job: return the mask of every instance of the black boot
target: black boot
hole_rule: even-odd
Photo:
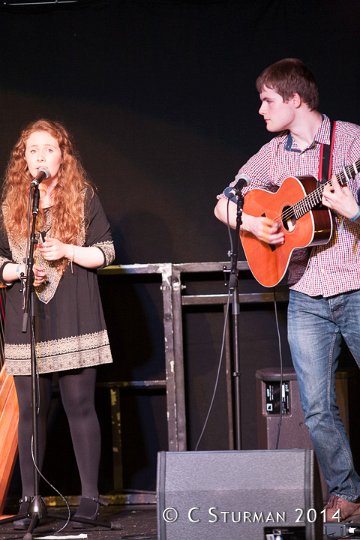
[[[89,520],[96,522],[99,512],[101,502],[96,498],[85,497],[81,497],[80,504],[74,515],[72,516],[71,520],[73,529],[78,529],[85,528],[91,526],[91,523],[84,523],[76,521],[76,518],[84,519]]]
[[[15,519],[13,522],[13,528],[16,530],[25,530],[29,527],[31,519],[29,518],[30,505],[33,497],[25,496],[19,501],[20,506],[19,507],[18,516],[23,516],[19,519]]]

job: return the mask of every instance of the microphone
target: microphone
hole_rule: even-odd
[[[243,174],[241,174],[238,178],[237,182],[234,186],[225,188],[223,192],[226,198],[230,199],[234,202],[236,202],[236,198],[240,195],[241,190],[248,185],[250,179],[247,175]]]
[[[34,187],[37,187],[44,179],[48,179],[50,176],[50,172],[48,168],[46,167],[41,167],[38,169],[38,173],[37,175],[32,181],[30,185]]]

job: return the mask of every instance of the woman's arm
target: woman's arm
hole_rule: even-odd
[[[58,260],[64,257],[70,261],[80,266],[87,268],[92,268],[92,269],[101,267],[105,261],[104,255],[100,248],[93,246],[84,247],[72,244],[66,244],[54,238],[46,237],[46,241],[38,246],[41,254],[45,260],[52,261]]]

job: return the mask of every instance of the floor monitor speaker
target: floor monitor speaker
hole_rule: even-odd
[[[162,452],[158,453],[157,487],[158,505],[157,509],[158,533],[158,540],[274,540],[278,538],[285,540],[319,540],[322,536],[323,524],[319,481],[313,449],[291,449],[289,450],[267,450]]]

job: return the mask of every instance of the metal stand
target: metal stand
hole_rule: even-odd
[[[229,260],[213,262],[157,263],[109,266],[97,272],[105,284],[107,279],[118,278],[121,283],[123,278],[130,279],[130,283],[160,283],[163,309],[164,352],[165,376],[160,380],[137,380],[115,381],[99,384],[109,388],[111,393],[113,436],[114,485],[117,495],[111,495],[112,504],[142,504],[155,501],[155,495],[139,493],[130,495],[121,493],[123,488],[122,479],[122,459],[121,444],[122,432],[119,420],[123,416],[120,407],[120,389],[132,387],[134,391],[157,388],[166,394],[166,414],[169,451],[185,451],[189,449],[187,438],[187,410],[185,401],[184,348],[185,339],[183,329],[183,320],[187,310],[197,306],[209,313],[216,306],[221,307],[225,319],[229,295],[224,289],[224,272],[229,283],[230,265]],[[227,417],[223,419],[227,423],[228,433],[227,447],[232,450],[235,446],[234,413],[234,400],[232,380],[233,364],[232,344],[230,337],[231,332],[226,332],[225,346],[226,382],[226,399]],[[264,304],[274,304],[274,293],[266,289],[253,292],[239,292],[235,299],[242,305],[260,306]],[[191,281],[191,275],[206,282],[219,283],[219,292],[214,293],[214,287],[211,287],[211,293],[190,293],[186,282]],[[276,297],[278,302],[288,303],[288,291],[285,286],[277,291]],[[246,261],[242,260],[237,263],[237,273],[242,272],[249,276],[249,267]],[[251,279],[251,283],[255,284],[255,280]]]
[[[233,370],[232,375],[234,396],[235,418],[234,424],[235,432],[235,449],[241,450],[241,415],[240,360],[240,339],[239,335],[240,327],[240,305],[238,291],[238,268],[237,268],[240,237],[240,229],[242,221],[242,215],[244,198],[239,189],[237,195],[237,211],[236,216],[235,241],[231,258],[231,269],[229,279],[229,291],[232,295],[232,330],[233,352],[234,356],[233,361]]]
[[[39,461],[38,430],[38,423],[37,418],[39,403],[39,389],[37,383],[35,341],[35,326],[33,274],[34,256],[34,250],[37,242],[35,232],[36,219],[38,214],[40,194],[38,185],[35,185],[33,191],[32,224],[31,222],[30,245],[29,254],[26,263],[26,277],[23,283],[25,290],[25,297],[22,330],[23,334],[27,332],[29,325],[29,314],[30,316],[30,339],[31,361],[32,412],[33,446],[33,454],[35,462],[34,471],[34,497],[31,503],[29,512],[31,517],[30,524],[24,539],[29,540],[32,538],[32,533],[40,520],[46,517],[46,507],[44,502],[39,493],[39,473],[37,469],[37,465]]]

